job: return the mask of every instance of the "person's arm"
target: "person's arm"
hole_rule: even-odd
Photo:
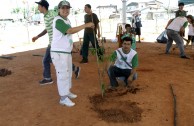
[[[186,21],[180,29],[180,32],[183,33],[185,32],[185,28],[188,26],[188,20],[187,23]]]
[[[79,51],[79,50],[75,44],[76,43],[73,43],[73,47],[72,52],[74,53],[78,53]]]
[[[92,23],[86,23],[86,24],[75,27],[72,28],[70,25],[66,24],[63,20],[59,19],[56,21],[56,26],[55,26],[57,30],[58,30],[65,35],[68,34],[73,34],[78,32],[83,29],[87,27],[92,27],[95,25]]]
[[[131,71],[131,73],[128,79],[129,82],[132,82],[133,81],[133,77],[136,72],[136,67],[134,67]]]
[[[95,30],[97,33],[99,39],[101,35],[99,23],[100,22],[97,15],[94,13],[92,13],[93,18],[92,16],[93,20],[92,18],[94,24],[96,25],[96,30]]]
[[[138,55],[137,54],[133,57],[132,62],[132,68],[131,73],[128,79],[131,83],[133,81],[133,77],[136,72],[136,69],[138,65]]]
[[[91,28],[95,25],[92,23],[87,23],[76,27],[70,28],[68,29],[66,33],[69,34],[73,34],[78,32],[82,30],[83,29],[87,28]]]
[[[170,19],[167,24],[165,28],[166,30],[167,28],[173,20],[174,19]]]
[[[32,42],[34,42],[39,38],[43,36],[47,33],[47,30],[45,28],[40,34],[32,38]]]
[[[98,22],[97,27],[98,37],[99,39],[101,35],[100,30],[99,24]]]

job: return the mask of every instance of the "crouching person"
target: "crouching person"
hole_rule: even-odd
[[[110,59],[111,61],[108,70],[108,74],[110,82],[110,86],[109,89],[114,90],[118,87],[117,77],[123,77],[125,82],[126,86],[130,86],[130,85],[137,77],[136,69],[138,65],[138,57],[137,52],[133,49],[131,47],[132,41],[133,41],[131,37],[124,37],[122,43],[122,47],[115,50]]]

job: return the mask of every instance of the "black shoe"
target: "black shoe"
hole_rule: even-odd
[[[79,77],[80,72],[81,68],[79,67],[77,67],[75,73],[75,78],[78,79]]]
[[[40,85],[45,85],[54,83],[53,82],[53,80],[52,79],[46,80],[48,79],[44,79],[40,81],[39,80]]]
[[[88,60],[86,59],[81,59],[83,60],[79,62],[81,63],[88,63]]]
[[[191,59],[189,57],[185,56],[181,56],[181,58],[187,59]]]

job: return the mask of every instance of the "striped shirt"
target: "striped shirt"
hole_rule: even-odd
[[[48,12],[44,15],[44,19],[45,27],[47,31],[49,38],[49,44],[51,44],[52,40],[53,31],[52,26],[54,17],[58,16],[57,15],[56,12],[48,10]]]

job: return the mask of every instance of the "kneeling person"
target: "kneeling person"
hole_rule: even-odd
[[[136,69],[138,65],[138,57],[137,52],[133,49],[131,48],[132,38],[130,37],[125,37],[124,39],[123,37],[122,47],[115,50],[111,57],[111,61],[110,65],[108,69],[108,74],[110,81],[110,87],[111,89],[115,89],[118,85],[118,83],[116,79],[118,77],[123,77],[125,78],[124,81],[127,87],[129,82],[132,83],[132,81],[136,79],[137,76]]]

